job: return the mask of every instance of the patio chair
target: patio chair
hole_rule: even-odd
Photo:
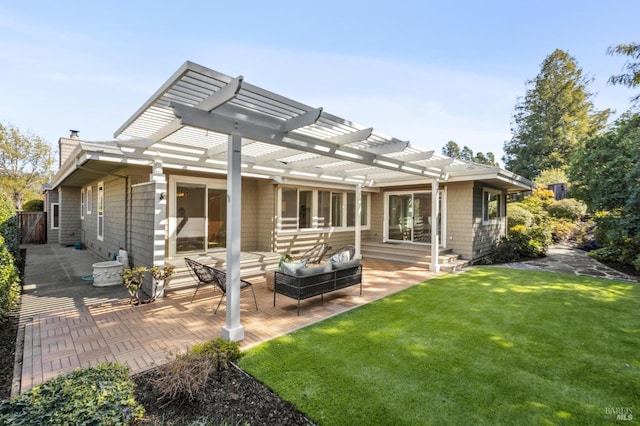
[[[214,288],[218,288],[222,293],[220,300],[216,308],[215,313],[216,313],[222,301],[226,295],[226,273],[209,266],[185,257],[185,262],[198,283],[195,291],[192,297],[192,302],[196,294],[200,285],[209,284],[213,284]],[[241,280],[240,289],[243,290],[249,288],[251,289],[256,307],[258,311],[257,301],[252,284],[245,280]]]
[[[300,260],[306,260],[308,264],[319,264],[322,260],[327,251],[331,248],[328,243],[318,243],[301,255]]]
[[[329,262],[342,262],[352,260],[355,254],[355,245],[348,245],[341,248],[332,254],[329,258]]]

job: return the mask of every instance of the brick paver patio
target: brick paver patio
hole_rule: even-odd
[[[168,361],[177,354],[183,353],[192,345],[220,337],[225,320],[224,303],[216,315],[214,310],[220,296],[212,287],[205,287],[199,291],[195,300],[191,303],[192,289],[174,293],[148,304],[133,307],[126,298],[85,305],[76,303],[50,311],[41,307],[22,319],[24,328],[21,377],[18,384],[14,383],[14,393],[24,391],[57,375],[102,362],[117,362],[128,365],[134,374]],[[437,275],[411,265],[379,261],[364,260],[362,297],[356,285],[324,296],[324,302],[318,297],[302,301],[300,316],[296,315],[296,301],[278,294],[275,308],[273,304],[273,292],[267,289],[264,281],[253,281],[259,308],[256,312],[250,293],[243,292],[241,299],[242,312],[241,321],[245,329],[245,338],[240,345],[244,349],[412,286]],[[33,307],[38,304],[31,300]]]

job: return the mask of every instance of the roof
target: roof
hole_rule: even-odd
[[[404,141],[328,113],[323,108],[309,106],[245,82],[243,76],[231,77],[191,62],[185,62],[113,135],[120,140],[106,144],[111,155],[118,161],[161,160],[164,168],[178,168],[202,171],[226,171],[229,134],[240,135],[242,142],[242,175],[284,180],[288,179],[339,182],[374,187],[398,185],[411,181],[433,181],[488,180],[511,191],[530,190],[533,183],[503,169],[468,162],[436,154],[433,150],[424,150]],[[95,144],[83,146],[88,149],[96,149]]]

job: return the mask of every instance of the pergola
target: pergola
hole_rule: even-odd
[[[234,78],[188,61],[115,132],[114,137],[128,136],[133,139],[122,142],[122,150],[143,158],[154,158],[154,168],[178,168],[196,171],[221,171],[227,174],[227,236],[227,274],[228,282],[226,324],[223,328],[223,337],[232,340],[241,340],[245,334],[240,323],[240,249],[241,175],[263,178],[339,182],[355,186],[358,204],[362,188],[387,186],[400,183],[432,184],[432,213],[437,216],[439,182],[475,179],[498,179],[507,188],[523,190],[522,178],[503,169],[475,164],[447,157],[413,147],[408,142],[384,135],[369,127],[364,127],[325,112],[322,108],[311,107],[245,82],[242,76]],[[438,237],[432,243],[432,268],[438,269]],[[356,220],[356,252],[360,254],[360,220]],[[432,235],[437,236],[434,220]]]

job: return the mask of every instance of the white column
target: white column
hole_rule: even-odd
[[[355,196],[356,200],[355,219],[355,253],[354,255],[355,259],[361,259],[361,225],[362,203],[361,198],[362,188],[359,183],[356,187]]]
[[[222,337],[227,340],[238,341],[244,339],[244,329],[240,322],[240,259],[241,249],[240,245],[241,223],[241,137],[237,135],[230,135],[228,140],[227,165],[228,170],[227,181],[227,263],[226,323],[222,329]]]
[[[431,228],[431,261],[430,270],[433,272],[439,272],[439,249],[438,226],[438,219],[440,214],[439,209],[439,183],[437,179],[432,180],[432,189],[431,193],[432,201],[431,215],[432,213]]]
[[[163,172],[163,162],[157,159],[153,164],[153,169],[149,179],[155,183],[155,205],[154,214],[155,218],[154,223],[153,252],[153,265],[162,269],[165,265],[165,241],[166,231],[167,184],[165,176]],[[159,298],[164,297],[164,281],[163,281],[155,288],[156,283],[152,283],[152,297]]]

